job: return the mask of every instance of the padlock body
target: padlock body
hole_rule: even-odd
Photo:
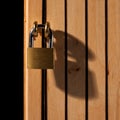
[[[27,48],[27,67],[30,69],[53,69],[54,65],[53,64],[53,48]]]

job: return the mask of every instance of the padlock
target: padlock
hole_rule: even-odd
[[[30,69],[52,69],[54,68],[53,55],[53,37],[51,29],[50,30],[49,37],[48,35],[49,45],[48,43],[49,47],[47,48],[35,48],[34,45],[34,37],[33,33],[37,32],[35,30],[35,28],[33,28],[30,33],[29,38],[29,47],[27,49],[27,67]]]

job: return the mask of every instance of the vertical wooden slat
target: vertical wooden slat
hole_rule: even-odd
[[[24,9],[24,119],[27,120],[40,120],[41,118],[41,70],[32,70],[27,69],[27,51],[29,35],[30,30],[33,26],[33,22],[36,21],[38,21],[38,23],[41,23],[42,17],[41,19],[42,14],[41,7],[42,9],[42,5],[41,0],[25,0]],[[35,45],[37,47],[39,47],[41,43],[41,41],[40,37],[38,38],[36,38]]]
[[[68,0],[67,3],[67,23],[68,29],[67,27],[68,36],[67,34],[68,48],[68,120],[85,120],[85,1],[83,0],[75,0],[77,1],[72,0]]]
[[[64,29],[64,0],[47,0],[47,21],[50,22],[51,28],[53,30],[54,40],[54,48],[55,62],[55,66],[54,70],[48,70],[48,74],[47,78],[48,82],[48,120],[64,120],[65,118],[65,90],[64,92],[65,84],[65,62],[64,64],[65,59],[64,54],[65,56],[64,49]]]
[[[108,110],[109,120],[120,120],[120,1],[118,0],[109,0],[108,5],[108,80],[109,78],[108,87],[108,104],[109,112]]]
[[[23,83],[24,87],[23,85],[24,90],[23,93],[24,91],[23,96],[23,100],[24,98],[23,103],[24,115],[23,113],[24,117],[23,115],[24,120],[27,120],[28,118],[27,112],[28,114],[27,110],[28,110],[27,106],[26,102],[27,104],[27,86],[26,82],[27,76],[26,63],[27,65],[26,60],[26,56],[27,58],[26,53],[26,41],[28,38],[26,32],[27,34],[27,24],[28,24],[26,20],[28,16],[27,15],[27,8],[28,10],[27,6],[28,8],[27,1],[25,0],[24,3],[24,43],[23,41],[24,45],[24,47],[23,54],[24,52],[23,56],[24,60],[23,64],[24,66],[23,65],[24,68],[23,69],[24,73],[23,80],[24,78]]]
[[[116,120],[120,120],[120,113],[119,115],[120,111],[120,83],[119,81],[117,92],[117,96],[116,107],[117,105],[116,112]],[[111,118],[111,115],[110,116]]]
[[[89,61],[89,58],[88,60],[89,64],[88,64],[89,69],[88,76],[88,95],[89,93],[88,100],[88,116],[89,120],[105,120],[105,0],[88,0],[88,45],[90,49],[94,52],[95,58],[93,61]]]

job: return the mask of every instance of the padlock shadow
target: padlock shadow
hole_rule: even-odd
[[[68,48],[67,53],[67,78],[65,78],[65,66],[66,68],[65,61],[65,34],[63,31],[57,30],[52,32],[55,38],[54,46],[55,50],[55,63],[54,74],[55,78],[56,86],[64,92],[65,92],[65,79],[67,79],[68,87],[68,95],[78,98],[84,99],[85,97],[86,85],[85,80],[86,74],[86,70],[85,63],[86,65],[85,58],[85,45],[78,39],[72,35],[71,34],[67,34],[67,38],[68,44],[67,43]],[[88,87],[89,99],[97,98],[98,96],[98,91],[96,79],[95,73],[92,72],[92,70],[88,69]],[[89,49],[88,50],[88,60],[92,60],[91,61],[95,60],[95,56],[93,52]]]

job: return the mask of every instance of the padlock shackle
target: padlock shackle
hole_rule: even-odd
[[[34,41],[33,36],[34,38],[33,33],[34,31],[35,33],[35,28],[32,28],[29,34],[29,47],[33,47]]]
[[[29,35],[29,47],[33,47],[34,45],[34,37],[35,37],[33,33],[36,33],[36,31],[35,27],[33,27],[30,32]],[[53,36],[52,31],[49,27],[49,34],[48,39],[49,37],[49,43],[48,41],[49,45],[48,47],[50,48],[53,48]]]
[[[49,29],[50,30],[49,39],[50,37],[49,44],[49,48],[53,48],[53,36],[52,31],[53,30]]]

